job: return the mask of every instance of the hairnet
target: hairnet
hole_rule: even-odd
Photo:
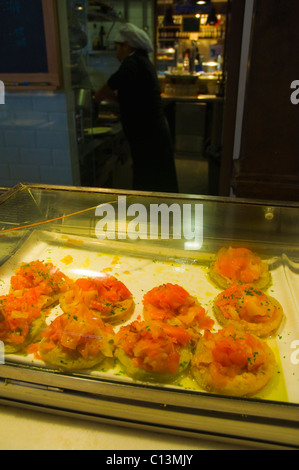
[[[130,46],[135,49],[141,49],[147,51],[148,53],[153,52],[153,46],[151,41],[148,35],[145,31],[134,25],[130,23],[125,23],[120,29],[115,39],[115,43],[116,42],[124,43],[123,42],[127,41]]]

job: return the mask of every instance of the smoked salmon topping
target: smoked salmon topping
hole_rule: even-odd
[[[90,308],[105,314],[112,312],[115,305],[116,304],[133,297],[129,290],[123,283],[113,276],[104,274],[96,278],[81,278],[75,281],[75,287],[77,288],[76,301],[79,302],[80,300]],[[67,302],[67,295],[66,297],[65,296]]]
[[[144,307],[144,316],[149,319],[161,321],[165,321],[175,319],[179,320],[184,326],[196,326],[202,329],[209,329],[213,327],[214,321],[206,315],[205,309],[182,287],[176,284],[167,283],[154,288],[144,295],[143,301]]]
[[[245,373],[250,373],[257,374],[269,362],[269,356],[267,352],[267,345],[249,333],[237,333],[231,325],[215,333],[205,331],[203,340],[204,348],[203,352],[194,358],[194,362],[199,368],[203,365],[208,366],[214,384],[216,388],[221,388],[230,380],[236,376]]]
[[[251,251],[245,248],[235,248],[229,247],[228,249],[222,248],[217,255],[217,259],[214,265],[214,269],[215,273],[225,277],[233,282],[250,283],[258,280],[264,273],[268,272],[268,265],[260,260],[262,259],[257,256]]]
[[[36,288],[39,292],[41,294],[50,296],[57,293],[64,292],[68,289],[71,282],[59,269],[50,262],[43,262],[38,260],[27,263],[23,263],[15,270],[15,275],[11,277],[11,291],[23,291],[27,289]]]
[[[100,318],[96,317],[86,308],[82,307],[72,314],[63,314],[57,317],[47,328],[43,334],[43,338],[48,338],[47,342],[42,341],[40,348],[51,350],[58,345],[67,351],[71,352],[76,351],[85,359],[91,356],[96,356],[101,352],[107,357],[113,357],[114,337],[114,329],[109,325],[105,324]]]
[[[41,297],[39,293],[36,289],[28,289],[21,298],[12,293],[0,297],[0,338],[3,340],[15,345],[20,345],[24,342],[30,330],[30,327],[33,321],[40,317],[41,313],[41,307],[42,303],[40,301]]]
[[[180,361],[180,348],[188,345],[191,337],[184,328],[177,326],[172,326],[168,324],[163,324],[158,322],[134,321],[129,325],[121,327],[119,331],[116,335],[116,346],[120,346],[128,356],[133,359],[134,366],[145,369],[147,371],[157,373],[176,373],[179,367]]]
[[[270,318],[274,315],[278,306],[274,305],[265,293],[249,285],[233,285],[217,296],[215,302],[216,306],[220,309],[225,318],[235,320],[244,320],[250,323],[263,323],[268,322]]]

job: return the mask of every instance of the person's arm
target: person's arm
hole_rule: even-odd
[[[108,84],[107,82],[105,85],[104,85],[100,88],[98,90],[95,94],[94,98],[96,103],[100,103],[102,101],[106,100],[113,101],[117,101],[117,96],[113,90],[112,90]]]

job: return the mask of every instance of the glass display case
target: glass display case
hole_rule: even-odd
[[[241,199],[116,191],[100,189],[20,184],[0,195],[0,403],[137,428],[193,437],[202,437],[263,447],[299,448],[299,394],[298,390],[299,358],[298,288],[299,264],[299,205],[295,203],[240,200]],[[275,299],[276,310],[281,312],[280,320],[267,335],[246,330],[246,326],[231,322],[238,314],[226,315],[225,326],[217,312],[218,301],[223,292],[241,286],[247,289],[247,324],[266,324],[273,311],[266,313],[270,299]],[[267,275],[267,282],[262,285],[247,277],[224,288],[212,274],[220,258],[219,250],[240,250],[254,256],[252,275],[259,261]],[[267,296],[266,309],[259,313],[248,297]],[[232,346],[232,342],[246,338],[246,354]],[[262,382],[250,389],[243,386],[250,378]],[[234,258],[232,267],[240,269],[240,259]],[[170,295],[162,289],[174,287],[176,291]],[[271,362],[271,374],[262,366]],[[97,292],[93,282],[99,282],[102,290]],[[234,382],[235,377],[242,377],[245,383]],[[248,353],[249,339],[254,345]],[[225,388],[224,384],[233,383],[233,387]],[[210,373],[207,381],[203,370]],[[199,358],[205,344],[204,357]],[[226,281],[232,277],[226,272]],[[158,346],[155,341],[162,338]]]

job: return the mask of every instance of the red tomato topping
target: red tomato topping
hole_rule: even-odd
[[[67,350],[79,352],[83,358],[95,356],[101,352],[105,355],[112,357],[112,349],[114,332],[113,328],[109,325],[104,324],[100,318],[94,316],[88,309],[81,307],[76,313],[70,314],[63,314],[57,317],[45,331],[42,336],[51,340],[45,344],[42,343],[42,347],[46,349],[53,349],[57,344]]]
[[[227,249],[221,249],[214,266],[215,272],[234,281],[239,281],[243,283],[250,283],[257,280],[262,276],[260,275],[268,269],[267,265],[261,261],[260,257],[253,254],[249,249],[243,248],[234,248],[230,247]]]
[[[13,344],[16,345],[22,344],[28,335],[31,323],[41,315],[41,309],[39,301],[40,295],[36,289],[31,289],[26,291],[22,297],[17,297],[16,295],[12,294],[5,295],[0,297],[0,311],[1,315],[0,324],[0,338]]]
[[[182,327],[163,324],[156,322],[135,321],[131,324],[120,328],[116,336],[116,345],[121,347],[127,355],[133,359],[133,364],[150,372],[159,373],[176,373],[179,367],[180,359],[179,348],[188,344],[191,337]]]
[[[56,267],[50,262],[44,263],[38,260],[39,261],[33,261],[29,263],[23,263],[16,269],[15,274],[11,279],[11,287],[14,291],[35,288],[37,288],[41,294],[50,295],[66,291],[71,281]]]
[[[221,387],[226,381],[228,377],[233,377],[244,372],[257,372],[268,360],[268,356],[262,341],[247,333],[237,333],[231,325],[227,328],[220,330],[216,334],[205,330],[204,337],[205,341],[204,343],[207,350],[205,354],[205,361],[210,364],[210,371],[216,386]]]
[[[214,322],[211,318],[207,317],[205,309],[182,287],[176,284],[167,283],[154,288],[144,295],[143,302],[145,309],[145,316],[153,320],[164,321],[175,318],[179,320],[186,326],[196,325],[198,327],[203,329],[208,328],[212,328]]]
[[[239,319],[255,323],[263,323],[268,321],[272,317],[276,310],[276,308],[266,294],[259,290],[249,285],[243,284],[245,285],[233,285],[220,294],[218,296],[215,302],[221,311],[225,318],[238,320]]]
[[[178,285],[167,283],[154,288],[144,295],[144,304],[149,303],[158,308],[164,311],[168,311],[175,310],[184,305],[186,301],[189,296],[189,294],[185,289]]]
[[[115,303],[123,301],[132,297],[131,293],[123,283],[113,276],[105,274],[103,276],[96,278],[83,278],[76,280],[75,284],[84,292],[94,292],[94,296],[90,301],[89,308],[97,310],[106,313],[112,310]]]

